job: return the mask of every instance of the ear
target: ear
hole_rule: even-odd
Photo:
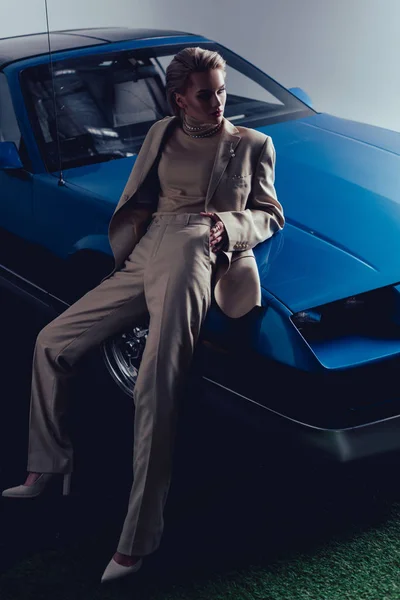
[[[175,93],[175,99],[176,103],[180,108],[184,109],[186,105],[181,95],[177,93]]]

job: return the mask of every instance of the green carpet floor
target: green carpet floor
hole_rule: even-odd
[[[118,528],[117,524],[104,535],[88,535],[79,542],[60,542],[59,547],[33,552],[13,565],[0,576],[0,600],[84,600],[256,600],[400,600],[400,491],[397,484],[388,487],[385,473],[373,486],[365,484],[366,472],[356,479],[349,473],[345,490],[333,482],[330,489],[323,489],[317,484],[305,493],[300,486],[284,507],[287,487],[279,502],[265,500],[258,486],[249,489],[254,499],[246,504],[247,518],[237,520],[237,548],[233,514],[223,519],[227,512],[227,498],[235,491],[231,488],[217,505],[218,489],[196,518],[192,508],[185,515],[177,509],[175,522],[171,512],[162,548],[147,559],[142,569],[132,579],[100,586],[99,578],[109,559]],[[234,509],[235,515],[243,504],[239,497]],[[190,547],[185,545],[193,538],[199,542]],[[255,542],[251,552],[242,550],[251,548],[251,539]],[[249,514],[249,506],[253,506],[254,514]],[[209,525],[210,513],[215,521]],[[267,501],[266,511],[261,510]],[[393,467],[387,470],[393,475]]]
[[[94,582],[95,573],[92,564],[85,577],[80,561],[82,557],[77,549],[70,549],[70,553],[49,551],[23,561],[1,577],[1,599],[5,600],[55,598],[62,600],[77,598],[103,599],[184,600],[308,600],[398,600],[400,596],[400,505],[396,506],[390,519],[384,526],[367,531],[355,533],[346,539],[332,540],[309,552],[300,552],[273,562],[256,562],[252,565],[230,571],[207,573],[207,562],[205,558],[203,568],[192,575],[192,581],[179,582],[179,576],[174,581],[162,580],[155,582],[150,573],[136,582],[121,582],[102,587]]]

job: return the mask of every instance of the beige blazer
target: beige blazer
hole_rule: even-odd
[[[244,127],[236,127],[224,117],[223,125],[207,192],[204,210],[216,213],[224,223],[230,241],[225,251],[219,251],[214,282],[214,294],[216,302],[224,313],[232,318],[241,317],[257,305],[261,305],[261,289],[257,265],[252,248],[283,228],[285,222],[282,207],[278,201],[274,185],[276,156],[272,139],[259,131]],[[128,180],[109,224],[109,240],[115,261],[115,268],[105,279],[111,276],[122,264],[146,231],[157,206],[160,188],[157,170],[164,143],[179,121],[178,117],[165,117],[150,128],[140,150]]]

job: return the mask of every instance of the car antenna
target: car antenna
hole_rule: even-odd
[[[59,176],[58,185],[61,186],[67,185],[63,177],[62,164],[61,152],[60,143],[57,114],[56,95],[54,81],[52,56],[50,36],[49,23],[48,11],[47,0],[45,0],[45,7],[46,17],[47,31],[48,43],[49,55],[51,78],[53,101],[53,107],[55,120],[56,132],[57,151],[59,160]]]

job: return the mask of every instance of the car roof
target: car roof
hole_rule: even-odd
[[[106,45],[113,42],[154,38],[177,36],[190,36],[196,34],[172,30],[137,28],[133,29],[120,27],[110,27],[108,28],[98,28],[76,29],[56,31],[50,33],[50,42],[52,52],[79,48],[96,45]],[[0,38],[0,69],[13,62],[23,59],[48,53],[48,32],[39,33],[5,38]]]

